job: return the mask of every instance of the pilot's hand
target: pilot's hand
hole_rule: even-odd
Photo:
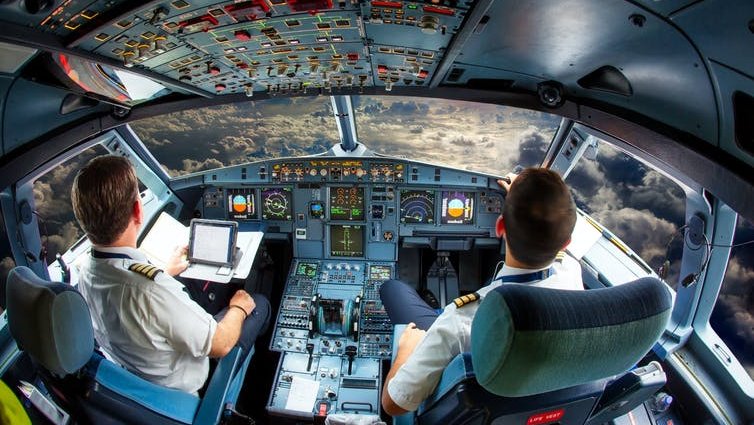
[[[502,179],[498,179],[497,181],[498,185],[502,187],[505,191],[507,193],[510,189],[511,186],[514,180],[517,178],[518,174],[514,173],[509,173]]]
[[[241,289],[236,291],[230,300],[229,305],[236,305],[244,309],[248,316],[252,313],[256,306],[254,300],[245,290]]]
[[[426,334],[426,331],[417,328],[415,323],[411,322],[413,323],[409,323],[401,335],[398,343],[398,347],[399,351],[404,351],[407,353],[412,353],[416,347],[423,339]]]
[[[188,245],[176,247],[168,260],[164,271],[171,276],[175,276],[186,270],[189,264],[186,257],[188,252]]]

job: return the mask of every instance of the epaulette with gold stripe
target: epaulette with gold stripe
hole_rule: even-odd
[[[139,263],[135,263],[129,266],[129,270],[143,275],[149,279],[153,281],[157,274],[162,272],[162,270],[152,265],[148,264]]]
[[[559,251],[556,255],[554,262],[562,263],[566,254],[566,252],[564,251]]]
[[[458,308],[476,301],[480,299],[480,298],[479,294],[475,292],[467,295],[464,295],[453,300],[453,302],[456,306]]]

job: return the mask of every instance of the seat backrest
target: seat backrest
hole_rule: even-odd
[[[20,349],[28,353],[30,357],[51,373],[60,377],[76,372],[84,366],[92,356],[94,348],[94,335],[88,306],[79,292],[69,285],[45,280],[38,277],[28,267],[15,267],[8,275],[6,288],[7,304],[7,315],[10,332]]]
[[[472,325],[471,342],[472,363],[479,384],[493,394],[509,397],[520,397],[563,389],[620,374],[627,371],[646,355],[665,329],[671,310],[671,296],[666,285],[654,278],[643,278],[636,281],[613,287],[583,291],[569,291],[512,284],[503,285],[489,292],[480,305]]]

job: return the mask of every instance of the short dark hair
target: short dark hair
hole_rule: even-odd
[[[133,166],[125,157],[108,155],[94,158],[79,171],[73,183],[71,197],[75,215],[82,228],[92,243],[99,245],[108,245],[113,243],[126,229],[130,220],[134,203],[138,198],[138,182]]]
[[[553,261],[557,253],[566,244],[570,237],[576,222],[576,209],[571,193],[558,173],[544,168],[527,168],[513,182],[506,198],[503,211],[506,233],[506,241],[512,254],[519,261],[532,267],[544,267]]]

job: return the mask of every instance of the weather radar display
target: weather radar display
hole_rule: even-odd
[[[401,223],[409,223],[430,224],[434,223],[435,199],[435,195],[433,191],[410,190],[402,190],[400,196],[401,196],[400,213],[400,219]]]
[[[241,220],[256,219],[255,189],[227,189],[227,205],[228,217],[231,219]]]
[[[262,189],[262,218],[268,220],[283,220],[290,221],[292,218],[292,195],[291,188],[285,187],[281,188],[266,188]]]
[[[442,191],[441,224],[472,224],[474,215],[474,192],[469,192]]]
[[[330,254],[334,257],[364,257],[364,230],[362,225],[330,225]]]

